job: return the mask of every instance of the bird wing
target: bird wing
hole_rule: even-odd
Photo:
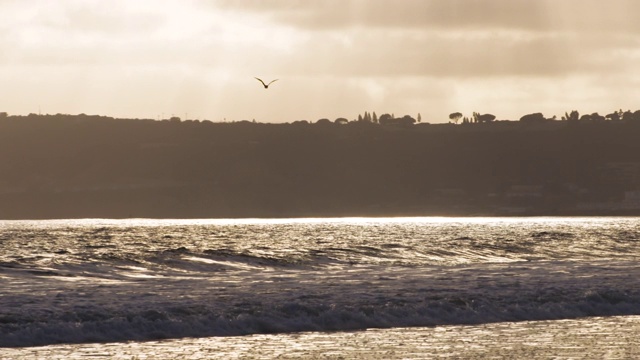
[[[256,80],[260,81],[263,85],[264,86],[266,87],[268,85],[264,83],[264,81],[259,78],[255,77]]]
[[[271,81],[267,84],[267,86],[274,82],[278,80],[279,79],[275,79]]]

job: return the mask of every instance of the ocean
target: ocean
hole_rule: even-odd
[[[189,359],[230,358],[503,358],[561,358],[626,359],[640,356],[640,217],[452,218],[236,219],[209,220],[97,219],[30,221],[0,221],[0,359],[34,359],[105,358],[138,359],[161,358]]]

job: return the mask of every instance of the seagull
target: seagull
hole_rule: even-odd
[[[278,80],[279,79],[275,79],[271,81],[270,82],[265,84],[265,82],[259,78],[256,77],[254,78],[261,82],[265,89],[268,89],[268,86],[272,83]]]

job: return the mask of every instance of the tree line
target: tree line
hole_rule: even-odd
[[[375,216],[470,214],[494,214],[518,201],[534,202],[536,214],[577,214],[577,203],[621,201],[625,191],[640,189],[640,122],[624,123],[624,111],[617,127],[609,120],[605,126],[566,126],[568,122],[556,121],[545,131],[538,131],[548,126],[517,126],[523,122],[490,121],[488,126],[442,124],[402,126],[383,126],[385,119],[403,119],[392,114],[376,116],[369,112],[343,126],[329,120],[330,126],[254,123],[250,121],[230,123],[177,119],[153,120],[118,119],[91,115],[62,115],[0,116],[0,218],[139,217],[210,217]],[[512,186],[532,186],[540,189],[540,197],[522,199],[509,196]]]
[[[589,114],[585,114],[581,115],[577,110],[572,110],[571,112],[567,112],[561,117],[561,121],[578,122],[598,122],[611,121],[615,122],[619,121],[626,122],[640,122],[640,109],[633,112],[629,110],[624,111],[621,109],[612,112],[604,116],[596,112]],[[467,117],[459,112],[454,112],[449,115],[449,119],[456,125],[462,120],[462,125],[478,123],[490,123],[496,120],[496,116],[492,114],[481,114],[474,111],[471,117]],[[555,115],[550,118],[545,117],[543,113],[538,112],[524,115],[518,120],[524,123],[541,123],[558,120]]]

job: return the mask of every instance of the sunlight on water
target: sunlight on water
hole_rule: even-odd
[[[104,226],[119,226],[123,227],[136,226],[156,227],[161,226],[195,226],[218,225],[272,225],[295,224],[340,224],[363,225],[398,224],[452,224],[456,223],[484,225],[497,224],[545,224],[549,225],[562,224],[588,223],[595,225],[613,220],[622,221],[635,218],[591,217],[508,217],[504,218],[488,217],[368,217],[345,217],[343,218],[268,218],[216,219],[149,219],[143,218],[121,219],[75,219],[53,220],[0,220],[0,227],[7,226],[43,226],[58,227],[62,226],[77,227],[89,226],[93,227]]]
[[[189,261],[200,262],[206,264],[210,264],[221,265],[230,268],[249,270],[263,269],[259,266],[252,266],[245,264],[240,263],[236,263],[229,261],[218,261],[210,259],[198,257],[184,257],[182,258]]]
[[[413,217],[403,218],[278,219],[208,219],[180,220],[130,219],[120,220],[100,219],[0,222],[0,345],[29,346],[68,342],[107,342],[164,338],[220,336],[308,331],[330,331],[354,329],[489,323],[499,321],[554,319],[593,316],[637,314],[640,308],[640,267],[640,218],[461,218]]]

